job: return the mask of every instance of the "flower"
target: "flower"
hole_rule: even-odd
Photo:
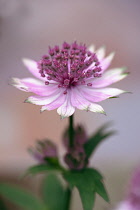
[[[47,162],[47,158],[57,158],[58,154],[57,153],[57,149],[55,144],[49,140],[45,139],[45,140],[38,141],[36,145],[36,148],[30,148],[29,151],[34,158],[40,163],[45,163]]]
[[[76,128],[74,128],[74,137],[73,144],[75,145],[72,145],[76,148],[78,148],[84,145],[88,140],[87,134],[84,127],[83,126],[79,124],[79,125],[76,126]],[[63,135],[63,142],[65,146],[68,150],[72,148],[69,146],[69,126],[65,131]]]
[[[140,210],[140,168],[139,168],[135,170],[133,175],[130,181],[129,189],[127,195],[126,199],[120,203],[116,209],[114,210]]]
[[[124,68],[117,68],[106,71],[110,64],[114,56],[113,52],[109,56],[105,57],[105,51],[104,46],[96,51],[92,45],[88,50],[85,45],[74,42],[71,44],[64,42],[61,48],[57,45],[53,48],[49,47],[48,55],[43,55],[40,61],[37,62],[29,59],[23,59],[23,62],[28,69],[37,79],[31,78],[26,78],[22,79],[14,78],[12,80],[12,85],[19,89],[28,92],[32,92],[37,95],[29,96],[25,101],[26,102],[42,106],[41,111],[42,112],[46,110],[53,110],[57,108],[57,112],[62,118],[71,116],[75,112],[75,108],[88,111],[94,112],[105,113],[104,109],[97,103],[106,99],[117,96],[125,91],[121,90],[117,88],[108,88],[108,86],[126,77],[127,75]]]

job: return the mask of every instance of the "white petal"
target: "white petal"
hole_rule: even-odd
[[[35,77],[40,79],[41,80],[45,81],[47,79],[45,77],[41,77],[39,71],[39,70],[37,66],[37,62],[33,60],[25,58],[23,59],[22,60],[24,64],[28,69]]]
[[[30,92],[32,92],[40,96],[48,96],[54,93],[58,90],[58,86],[54,84],[45,85],[44,82],[37,80],[38,79],[28,78],[20,79],[16,78],[12,78],[11,83],[14,86],[19,89],[23,91]]]
[[[114,57],[115,53],[114,52],[112,53],[108,55],[110,56],[108,56],[102,60],[100,64],[102,69],[102,73],[103,72],[110,66],[111,62]]]
[[[71,99],[72,105],[81,110],[84,110],[93,112],[97,112],[105,114],[104,110],[100,105],[93,103],[92,103],[88,100],[83,97],[80,92],[77,88],[73,88],[73,90],[71,92]]]
[[[72,115],[73,115],[73,114],[75,111],[75,109],[72,105],[70,99],[70,94],[68,90],[66,97],[65,103],[57,109],[57,113],[61,116],[62,119],[66,117],[68,117]]]
[[[125,70],[125,68],[114,68],[116,69],[109,70],[102,75],[102,77],[98,78],[94,78],[90,80],[87,81],[91,83],[92,83],[92,87],[95,88],[100,88],[108,86],[125,78],[125,77],[129,74],[124,72]]]
[[[89,111],[93,112],[97,112],[100,113],[105,114],[105,112],[103,108],[101,108],[103,107],[98,104],[92,103],[91,103],[89,107]]]
[[[123,93],[124,93],[128,92],[117,88],[103,88],[105,89],[100,89],[96,90],[99,92],[103,92],[102,93],[110,95],[110,97],[117,96]]]
[[[87,49],[91,52],[94,53],[95,51],[95,47],[96,46],[92,45]]]
[[[51,103],[57,99],[62,93],[63,95],[63,92],[58,89],[59,90],[55,92],[49,96],[43,96],[45,97],[41,96],[31,96],[26,99],[25,102],[30,103],[37,105],[46,105]]]
[[[93,87],[79,86],[78,88],[81,93],[85,99],[86,99],[94,103],[102,101],[112,97],[114,97],[118,95],[127,92],[116,88],[111,88],[95,89],[91,88]]]
[[[58,98],[51,103],[47,104],[49,105],[42,106],[41,110],[40,111],[42,112],[46,110],[53,110],[59,107],[64,103],[66,99],[66,95],[65,94],[61,94]]]
[[[104,46],[100,48],[96,51],[96,53],[97,57],[100,62],[104,57],[105,55],[105,47]]]
[[[81,110],[86,110],[87,112],[90,105],[92,103],[90,102],[83,97],[80,92],[75,86],[72,90],[71,88],[71,102],[73,106]]]

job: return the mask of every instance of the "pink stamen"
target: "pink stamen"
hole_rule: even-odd
[[[66,42],[65,41],[60,49],[57,45],[53,48],[49,47],[48,55],[43,55],[41,60],[37,63],[38,65],[39,72],[41,76],[42,77],[46,77],[45,85],[49,85],[50,84],[49,80],[53,80],[58,82],[58,88],[71,88],[71,86],[75,86],[79,84],[85,84],[88,86],[92,86],[92,84],[90,83],[86,83],[87,78],[93,78],[102,76],[101,72],[102,70],[101,66],[96,54],[91,52],[87,49],[85,45],[78,45],[76,41],[71,44],[71,45]],[[67,91],[64,91],[64,94],[67,94]]]

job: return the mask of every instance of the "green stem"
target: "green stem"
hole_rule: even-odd
[[[69,117],[69,146],[72,147],[73,147],[74,141],[74,133],[73,120],[73,115]]]
[[[74,132],[73,119],[73,115],[69,117],[69,147],[72,148],[73,148],[74,142]],[[68,187],[67,192],[67,199],[66,206],[66,210],[70,210],[70,205],[71,197],[71,193],[72,193],[70,189]]]

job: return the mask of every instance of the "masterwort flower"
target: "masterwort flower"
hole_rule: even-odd
[[[140,210],[140,168],[137,168],[134,172],[132,177],[130,181],[129,188],[127,194],[127,195],[124,201],[121,202],[115,210]]]
[[[63,136],[63,142],[65,146],[67,151],[64,157],[64,160],[66,164],[67,164],[70,169],[79,170],[83,169],[84,168],[88,165],[88,159],[85,152],[84,145],[88,140],[86,132],[83,126],[81,125],[79,125],[75,128],[74,133],[74,139],[72,148],[69,144],[69,137],[68,133],[69,129],[66,129],[66,130]]]
[[[37,141],[36,146],[35,148],[29,148],[29,151],[34,158],[40,163],[45,163],[47,162],[47,158],[57,158],[58,154],[57,152],[57,148],[55,144],[49,140],[47,139],[43,139],[45,140]]]
[[[125,91],[115,88],[106,87],[126,77],[127,75],[124,68],[117,68],[106,71],[110,64],[114,56],[113,52],[109,56],[105,57],[105,51],[104,46],[96,51],[92,45],[88,50],[85,45],[74,42],[71,44],[64,42],[61,48],[57,45],[53,48],[49,47],[48,55],[43,55],[40,61],[37,62],[29,59],[23,59],[23,62],[28,69],[37,79],[31,78],[26,78],[22,79],[14,78],[12,80],[12,85],[19,89],[28,92],[32,92],[37,95],[29,96],[25,101],[26,102],[42,106],[41,111],[48,110],[53,110],[57,108],[57,112],[62,118],[71,116],[75,112],[75,108],[82,110],[90,111],[94,112],[105,113],[103,108],[97,103],[106,99],[117,96]]]

